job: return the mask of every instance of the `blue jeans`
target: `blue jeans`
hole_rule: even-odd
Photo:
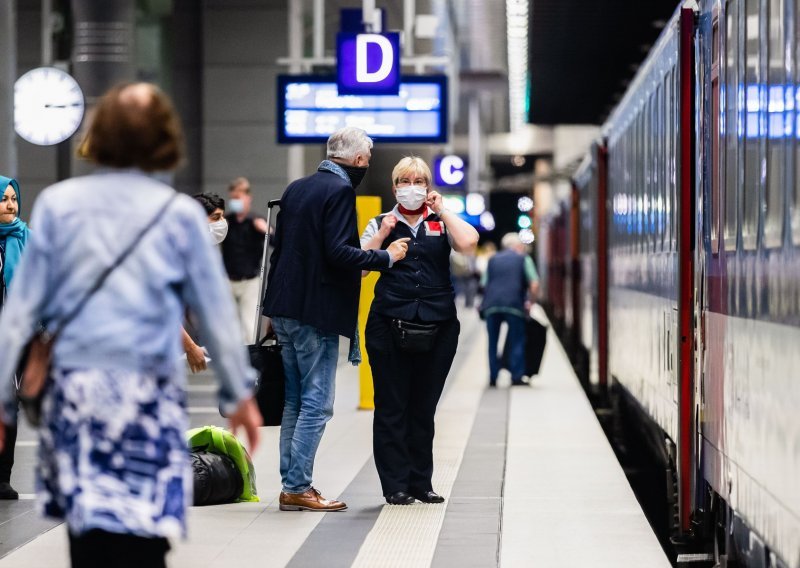
[[[274,317],[273,327],[280,343],[285,373],[285,404],[280,433],[280,469],[282,480],[282,490],[287,493],[303,493],[311,487],[315,455],[327,423],[333,415],[335,388],[335,379],[339,350],[339,335],[328,333],[290,318]]]
[[[487,315],[486,320],[488,335],[488,339],[490,375],[490,384],[495,384],[501,367],[497,351],[501,323],[506,322],[508,326],[506,345],[509,350],[506,358],[513,383],[520,382],[525,372],[525,350],[526,338],[525,319],[520,316],[502,312]]]

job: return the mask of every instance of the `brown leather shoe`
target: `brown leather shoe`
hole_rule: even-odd
[[[302,494],[294,494],[281,492],[279,499],[279,507],[281,511],[319,511],[324,512],[345,510],[348,506],[343,502],[335,500],[330,500],[323,498],[319,491],[312,487]]]

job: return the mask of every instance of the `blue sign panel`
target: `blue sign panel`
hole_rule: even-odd
[[[339,94],[374,94],[395,95],[399,94],[400,76],[400,33],[377,34],[373,33],[338,33],[337,38],[337,82]]]
[[[355,126],[363,129],[377,142],[427,143],[432,144],[447,142],[448,123],[447,112],[447,81],[445,76],[424,76],[402,77],[398,95],[342,95],[338,93],[336,81],[334,76],[280,75],[277,84],[277,134],[279,143],[324,143],[330,134],[343,126]]]
[[[433,173],[435,186],[444,187],[458,187],[464,184],[466,177],[466,163],[464,159],[456,155],[435,156],[433,163]]]

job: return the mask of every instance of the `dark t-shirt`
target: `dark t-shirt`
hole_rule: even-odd
[[[222,243],[222,251],[225,268],[230,279],[235,281],[249,279],[259,276],[265,235],[257,230],[252,221],[260,216],[247,215],[242,222],[238,221],[236,214],[231,214],[226,216],[229,228],[226,238]]]

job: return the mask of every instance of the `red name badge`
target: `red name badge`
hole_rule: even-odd
[[[444,232],[444,225],[439,221],[425,221],[426,236],[441,236]]]

